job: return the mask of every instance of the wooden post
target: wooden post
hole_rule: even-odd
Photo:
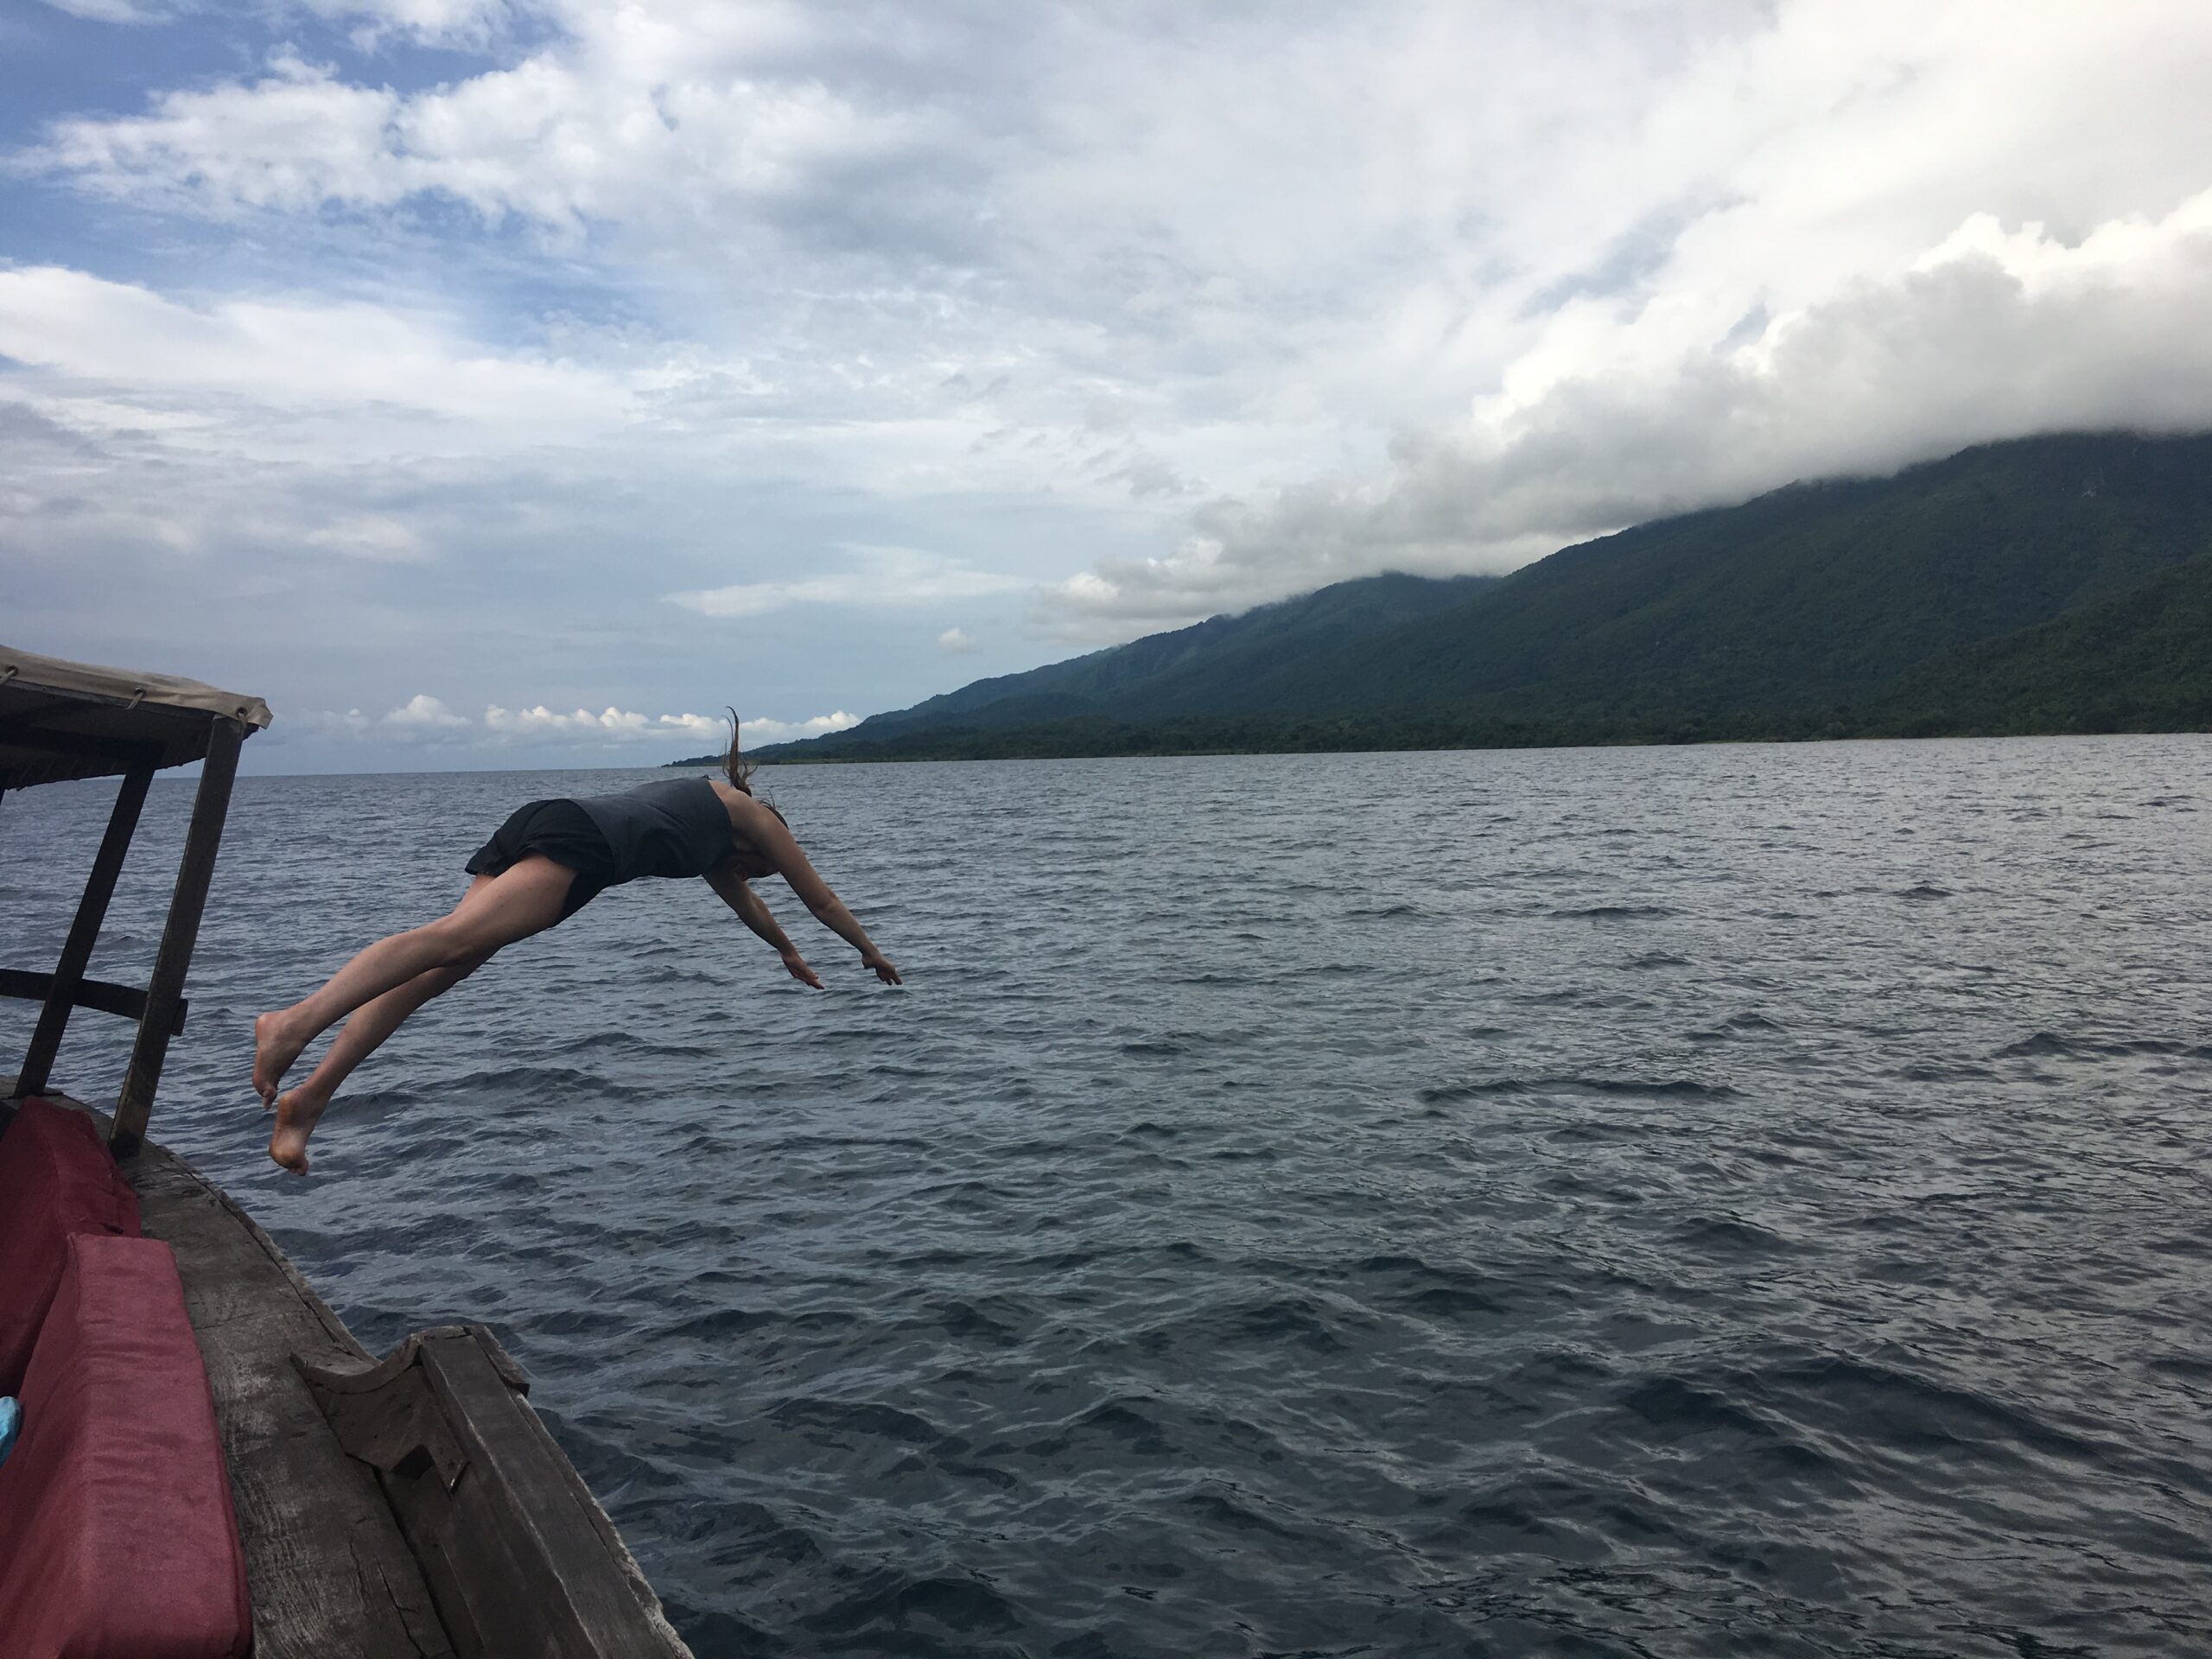
[[[153,774],[151,766],[125,773],[74,918],[66,940],[19,1075],[16,1090],[23,1095],[44,1091],[138,820]]]
[[[147,993],[147,1004],[118,1099],[109,1143],[111,1153],[119,1160],[135,1154],[143,1140],[208,893],[245,728],[238,720],[219,716],[212,723],[209,745],[196,795],[175,887]]]

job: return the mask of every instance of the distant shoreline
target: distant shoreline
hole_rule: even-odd
[[[1191,721],[1143,727],[1113,721],[1072,721],[991,730],[948,727],[868,741],[840,742],[833,737],[765,748],[747,757],[763,766],[918,761],[1085,759],[1248,754],[1465,751],[2009,737],[2193,734],[2212,731],[2212,717],[2119,719],[2107,721],[1978,722],[1876,716],[1827,711],[1797,716],[1737,715],[1582,721],[1302,721],[1270,725],[1239,721]],[[671,768],[720,765],[719,754],[666,762]]]

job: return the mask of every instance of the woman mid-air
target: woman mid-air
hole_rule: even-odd
[[[435,922],[379,940],[359,951],[321,988],[288,1008],[260,1014],[254,1022],[253,1087],[276,1119],[268,1153],[279,1165],[304,1174],[308,1139],[342,1081],[416,1008],[468,976],[504,947],[565,920],[606,888],[644,876],[702,877],[752,931],[776,950],[791,976],[818,989],[822,983],[747,882],[767,874],[781,874],[817,920],[860,950],[862,964],[886,983],[900,984],[900,975],[811,866],[775,808],[753,798],[734,734],[724,765],[727,781],[700,777],[652,782],[617,795],[532,802],[513,813],[465,867],[474,880],[453,910]],[[282,1076],[318,1033],[353,1014],[307,1079],[279,1095]]]

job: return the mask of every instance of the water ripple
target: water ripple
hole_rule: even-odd
[[[535,1376],[533,1396],[702,1655],[1650,1654],[1995,1656],[2212,1652],[2212,1190],[2204,1145],[2212,1084],[2209,742],[2154,739],[823,768],[773,779],[800,836],[911,976],[905,993],[880,993],[826,935],[804,938],[831,990],[797,988],[702,889],[656,883],[612,893],[431,1007],[373,1061],[318,1135],[316,1178],[290,1181],[259,1158],[265,1123],[244,1087],[247,1017],[311,984],[365,938],[449,903],[474,842],[520,799],[620,785],[623,776],[244,779],[156,1129],[249,1204],[372,1347],[443,1319],[486,1319]],[[10,797],[0,861],[10,966],[51,965],[108,793],[70,785]],[[190,791],[158,783],[95,973],[142,979]],[[62,1057],[66,1085],[112,1090],[128,1032],[83,1014]]]

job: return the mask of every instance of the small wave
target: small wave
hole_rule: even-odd
[[[1177,1455],[1182,1448],[1168,1436],[1166,1426],[1147,1408],[1158,1405],[1150,1396],[1128,1395],[1109,1399],[1064,1421],[1054,1432],[1016,1446],[985,1447],[984,1456],[996,1451],[1016,1450],[1032,1457],[1058,1457],[1085,1440],[1111,1440],[1126,1454],[1153,1457]]]
[[[1717,1386],[1669,1372],[1648,1378],[1622,1394],[1618,1403],[1655,1429],[1662,1441],[1719,1435],[1732,1436],[1751,1444],[1746,1448],[1764,1461],[1800,1477],[1834,1470],[1833,1458],[1769,1420],[1742,1397],[1742,1389],[1736,1385]]]
[[[1416,1098],[1424,1103],[1442,1103],[1487,1096],[1558,1092],[1694,1098],[1731,1098],[1738,1092],[1730,1085],[1688,1078],[1647,1079],[1567,1076],[1535,1077],[1510,1077],[1428,1088],[1417,1091]]]
[[[1633,969],[1646,969],[1690,965],[1687,958],[1664,952],[1651,952],[1630,959],[1624,966]]]
[[[1676,1229],[1670,1236],[1675,1243],[1721,1255],[1764,1255],[1793,1250],[1796,1248],[1789,1240],[1761,1226],[1732,1217],[1701,1217]]]
[[[1421,913],[1417,906],[1408,902],[1399,902],[1379,907],[1353,909],[1346,912],[1346,919],[1393,919],[1415,916]]]
[[[1573,919],[1638,919],[1667,918],[1679,913],[1669,906],[1605,905],[1586,907],[1555,909],[1549,912],[1554,918]]]
[[[667,1337],[715,1341],[744,1334],[762,1326],[779,1322],[779,1316],[770,1312],[731,1308],[699,1314],[664,1328],[662,1334]]]
[[[616,1050],[652,1058],[712,1058],[716,1051],[702,1046],[658,1042],[624,1031],[601,1031],[574,1038],[556,1046],[552,1052],[563,1055]]]
[[[1931,884],[1923,883],[1897,891],[1896,896],[1914,900],[1929,900],[1947,899],[1956,895],[1952,890]]]
[[[579,1335],[614,1338],[626,1336],[632,1325],[629,1316],[587,1308],[566,1308],[534,1315],[518,1315],[517,1323],[520,1329],[537,1334],[557,1336]]]
[[[1992,1058],[2058,1058],[2076,1059],[2113,1058],[2137,1056],[2154,1056],[2212,1059],[2212,1046],[2195,1045],[2175,1039],[2156,1038],[2127,1039],[2069,1039],[2049,1032],[2040,1032],[1996,1051]]]
[[[1986,1067],[1972,1064],[1917,1062],[1901,1067],[1897,1075],[1905,1081],[1931,1083],[1989,1079],[1996,1075]]]
[[[830,1607],[801,1618],[800,1625],[820,1637],[855,1637],[869,1632],[896,1639],[892,1648],[880,1648],[872,1638],[869,1651],[947,1652],[952,1650],[933,1642],[925,1648],[917,1644],[912,1633],[916,1618],[962,1633],[1014,1630],[1024,1622],[1015,1605],[978,1579],[945,1575],[917,1577],[887,1569],[868,1575]]]
[[[453,1079],[451,1088],[456,1090],[474,1090],[486,1092],[524,1089],[541,1095],[564,1094],[601,1100],[631,1101],[652,1098],[657,1091],[643,1086],[620,1083],[601,1074],[567,1067],[517,1065],[467,1072]]]
[[[1469,1270],[1432,1265],[1417,1255],[1387,1254],[1368,1257],[1354,1264],[1354,1273],[1386,1281],[1385,1284],[1363,1290],[1362,1296],[1386,1306],[1400,1306],[1424,1315],[1457,1318],[1465,1315],[1503,1315],[1510,1310],[1485,1287],[1491,1283],[1483,1274]]]
[[[956,1299],[932,1311],[924,1320],[912,1322],[931,1324],[955,1338],[987,1343],[997,1346],[1008,1346],[1018,1341],[1019,1332],[1015,1325],[995,1319],[970,1304]]]
[[[1329,1326],[1319,1305],[1302,1296],[1282,1296],[1245,1306],[1221,1318],[1214,1325],[1214,1334],[1222,1341],[1250,1340],[1269,1343],[1288,1341],[1313,1351],[1332,1353],[1343,1351],[1347,1345]]]
[[[1249,1495],[1230,1483],[1217,1483],[1227,1491],[1205,1489],[1187,1494],[1179,1501],[1181,1508],[1202,1522],[1243,1533],[1259,1533],[1288,1540],[1299,1537],[1300,1533],[1259,1513]]]
[[[950,1436],[918,1414],[874,1402],[848,1402],[810,1396],[785,1398],[766,1414],[772,1421],[810,1439],[842,1446],[846,1436],[965,1451],[967,1444],[957,1436]]]
[[[1758,1383],[1818,1402],[1838,1414],[1856,1437],[1877,1437],[1919,1452],[1972,1446],[1980,1454],[2017,1459],[2022,1451],[2093,1460],[2102,1448],[2012,1402],[1877,1362],[1835,1355],[1768,1368],[1759,1375]]]

